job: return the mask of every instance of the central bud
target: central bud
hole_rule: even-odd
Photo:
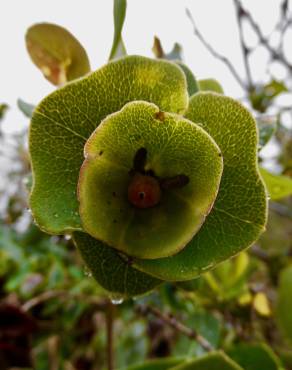
[[[138,208],[148,208],[153,207],[159,203],[161,196],[161,192],[160,185],[157,179],[149,175],[139,174],[141,173],[136,173],[131,180],[128,189],[128,199],[131,204]]]

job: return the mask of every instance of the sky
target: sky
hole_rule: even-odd
[[[27,120],[16,107],[16,102],[19,97],[25,101],[36,105],[45,96],[56,88],[42,77],[41,73],[32,63],[27,53],[24,40],[25,32],[32,24],[42,22],[49,22],[58,24],[66,28],[80,41],[87,51],[91,62],[92,71],[107,63],[113,36],[112,0],[8,0],[1,5],[0,40],[1,44],[0,73],[0,102],[7,102],[10,108],[3,125],[5,131],[11,131],[20,130],[28,124]],[[225,66],[219,61],[213,58],[194,35],[192,25],[186,14],[186,7],[190,10],[199,28],[207,40],[222,54],[226,55],[244,77],[244,73],[233,4],[232,0],[128,0],[127,14],[123,34],[128,54],[138,54],[151,57],[153,55],[151,51],[154,35],[158,36],[161,40],[165,50],[169,51],[175,42],[179,42],[182,46],[184,51],[183,55],[186,63],[198,78],[215,77],[222,83],[226,94],[238,98],[242,97],[242,90]],[[243,0],[243,4],[248,8],[259,22],[265,35],[270,33],[277,19],[280,0],[267,1],[253,0]],[[264,65],[267,55],[264,50],[260,50],[256,56],[254,68],[257,79],[265,79]],[[252,44],[256,42],[254,35],[249,31],[248,41]]]

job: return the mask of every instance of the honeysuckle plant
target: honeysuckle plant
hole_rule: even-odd
[[[29,144],[33,176],[30,204],[33,216],[38,226],[50,234],[71,234],[85,262],[100,285],[110,292],[128,297],[145,293],[165,281],[177,282],[192,279],[250,246],[264,230],[266,221],[267,196],[257,165],[258,135],[255,120],[246,108],[236,101],[219,93],[198,90],[189,97],[185,67],[171,61],[150,59],[140,56],[126,56],[110,62],[98,70],[63,86],[45,98],[34,110],[31,122]]]

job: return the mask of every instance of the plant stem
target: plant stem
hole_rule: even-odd
[[[114,307],[111,301],[109,299],[106,312],[106,321],[107,341],[107,360],[108,370],[113,370],[114,368],[114,348],[113,343],[114,315]]]
[[[196,331],[186,326],[177,320],[174,316],[167,314],[163,313],[156,308],[148,305],[138,305],[136,311],[144,316],[151,314],[159,318],[163,322],[183,334],[196,341],[201,345],[204,350],[209,352],[213,350],[213,346],[202,336]]]

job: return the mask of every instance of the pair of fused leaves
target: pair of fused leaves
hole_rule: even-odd
[[[100,284],[110,291],[127,295],[141,294],[164,280],[174,281],[192,279],[201,272],[230,257],[250,245],[263,230],[266,220],[266,193],[257,169],[257,133],[255,121],[247,110],[236,101],[218,94],[201,92],[189,97],[184,69],[173,63],[132,56],[109,63],[99,70],[58,90],[43,100],[34,112],[30,133],[30,145],[34,182],[30,201],[33,214],[40,227],[48,232],[57,234],[71,232],[87,264]],[[126,196],[135,152],[142,147],[147,149],[146,169],[153,170],[158,177],[171,177],[183,173],[190,178],[189,185],[163,193],[160,205],[152,209],[138,210],[128,204]]]

